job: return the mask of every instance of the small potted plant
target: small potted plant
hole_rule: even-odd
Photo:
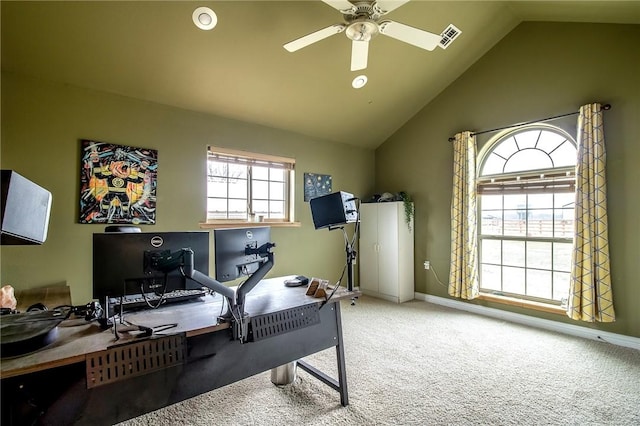
[[[409,231],[411,231],[411,223],[415,212],[414,208],[413,201],[410,195],[403,191],[399,192],[400,197],[403,202],[404,206],[405,217],[405,221],[408,227]]]

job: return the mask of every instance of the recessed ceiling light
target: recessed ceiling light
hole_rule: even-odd
[[[194,24],[199,28],[203,30],[210,30],[214,28],[217,23],[217,17],[215,13],[211,9],[207,7],[198,7],[193,11],[192,17]]]
[[[357,89],[361,88],[365,86],[368,80],[366,75],[360,75],[356,77],[355,77],[353,81],[352,82],[352,87],[356,89]]]

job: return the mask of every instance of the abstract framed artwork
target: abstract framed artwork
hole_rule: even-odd
[[[79,222],[85,224],[156,224],[156,199],[158,154],[157,150],[112,144],[90,140],[81,140],[80,199]]]
[[[331,193],[332,189],[332,178],[330,175],[311,173],[304,173],[304,201],[307,202],[313,198]]]

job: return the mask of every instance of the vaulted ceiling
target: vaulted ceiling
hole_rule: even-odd
[[[331,24],[344,22],[339,12],[321,1],[159,1],[112,2],[108,1],[2,1],[2,70],[126,96],[287,130],[325,140],[372,148],[376,148],[522,21],[640,23],[640,1],[429,1],[413,0],[390,12],[385,18],[439,34],[451,23],[463,32],[447,49],[424,50],[380,34],[370,42],[368,66],[364,71],[350,71],[351,42],[341,33],[292,53],[285,50],[283,44]],[[212,31],[199,30],[192,22],[192,12],[199,6],[208,6],[217,14],[218,24]],[[368,77],[368,84],[359,90],[351,87],[352,78],[363,73]]]

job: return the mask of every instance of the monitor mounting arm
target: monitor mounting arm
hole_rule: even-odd
[[[270,251],[276,244],[268,242],[257,248],[249,247],[245,247],[245,255],[258,255],[263,258],[266,258],[266,261],[261,263],[259,267],[248,279],[238,286],[236,294],[236,303],[240,308],[241,312],[243,310],[246,294],[248,293],[259,283],[274,265],[274,254]]]
[[[236,306],[236,294],[233,288],[228,287],[216,280],[194,269],[194,251],[190,248],[184,248],[174,252],[160,252],[152,253],[145,268],[145,272],[151,273],[155,271],[167,273],[179,268],[184,276],[218,293],[227,298],[230,307]]]
[[[227,286],[212,278],[194,269],[194,251],[190,248],[185,248],[172,253],[168,251],[152,253],[145,267],[145,271],[150,273],[156,271],[167,273],[179,268],[184,276],[222,295],[228,300],[229,311],[221,317],[226,320],[234,319],[238,323],[233,334],[243,341],[247,338],[248,324],[245,320],[248,314],[244,312],[245,296],[259,283],[274,265],[274,255],[271,251],[275,244],[268,242],[259,247],[246,246],[245,255],[257,255],[266,260],[261,263],[257,270],[235,289]]]

